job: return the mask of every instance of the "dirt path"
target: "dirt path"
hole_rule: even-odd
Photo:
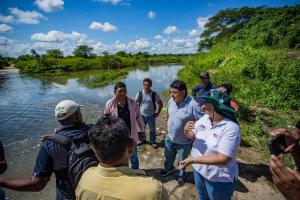
[[[238,154],[239,172],[238,184],[237,191],[234,193],[233,200],[245,200],[257,198],[267,200],[276,200],[283,199],[282,195],[279,193],[273,185],[270,173],[267,165],[261,161],[259,153],[252,148],[240,147]],[[164,112],[157,119],[157,141],[159,144],[159,149],[154,149],[148,144],[143,145],[138,148],[141,168],[146,170],[147,174],[154,177],[162,182],[165,190],[167,191],[168,196],[165,196],[165,199],[179,199],[184,200],[197,199],[194,183],[192,171],[190,167],[187,170],[187,183],[182,187],[178,187],[175,174],[169,176],[165,178],[160,177],[160,171],[163,166],[164,154],[164,138],[166,134],[166,116]],[[147,131],[147,138],[148,136],[148,129]]]

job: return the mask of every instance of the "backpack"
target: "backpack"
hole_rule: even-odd
[[[88,134],[85,134],[72,138],[59,133],[57,133],[46,139],[48,139],[64,147],[68,152],[68,157],[66,165],[60,170],[66,170],[67,174],[65,176],[69,186],[70,186],[69,190],[75,200],[75,191],[81,177],[85,170],[93,166],[97,166],[99,162],[96,156],[91,147],[89,139]]]
[[[152,102],[154,106],[154,110],[156,111],[156,103],[155,102],[156,92],[152,91],[152,97],[151,95]],[[142,101],[143,96],[142,91],[139,91],[139,94],[137,102],[138,102],[139,108]]]

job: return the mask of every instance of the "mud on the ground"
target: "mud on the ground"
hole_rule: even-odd
[[[159,147],[155,150],[149,143],[138,147],[138,151],[140,162],[140,167],[145,170],[149,176],[152,176],[162,182],[165,190],[164,199],[179,199],[183,200],[198,199],[194,185],[193,173],[191,167],[187,168],[186,184],[180,188],[177,184],[176,179],[177,178],[175,173],[167,177],[163,178],[160,176],[160,172],[163,167],[164,155],[164,139],[167,133],[166,129],[167,123],[167,119],[166,115],[163,111],[160,116],[156,119],[157,135],[157,142]],[[260,154],[250,147],[240,147],[238,153],[239,174],[237,191],[234,194],[233,199],[236,200],[259,199],[270,200],[276,200],[283,199],[283,197],[272,184],[272,179],[267,164],[260,160]],[[149,138],[148,131],[147,129],[147,138]]]

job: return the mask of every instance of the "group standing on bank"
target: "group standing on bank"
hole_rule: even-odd
[[[121,199],[168,199],[161,182],[151,177],[147,177],[144,171],[140,169],[137,146],[145,143],[146,139],[145,127],[149,125],[149,142],[154,149],[158,148],[156,141],[156,119],[162,111],[163,104],[158,93],[152,90],[152,80],[146,77],[143,81],[143,90],[137,92],[135,98],[127,97],[127,86],[122,82],[116,83],[114,87],[114,97],[106,102],[103,116],[93,125],[85,124],[80,109],[80,105],[70,100],[64,100],[58,103],[55,109],[55,116],[60,126],[53,135],[49,135],[44,137],[38,153],[32,177],[28,178],[0,179],[0,186],[20,191],[40,191],[45,187],[54,172],[56,180],[56,200]],[[192,96],[189,96],[187,86],[183,81],[175,80],[170,85],[170,91],[171,97],[166,105],[167,117],[167,134],[164,141],[164,164],[161,171],[161,177],[166,177],[176,172],[178,186],[184,186],[186,179],[185,169],[188,165],[192,165],[196,189],[198,194],[198,199],[225,200],[231,198],[236,188],[238,175],[237,152],[241,139],[239,125],[234,113],[240,110],[238,103],[230,95],[233,86],[229,83],[222,84],[218,87],[210,82],[209,72],[201,72],[200,77],[201,82],[192,91]],[[293,172],[283,167],[281,162],[277,157],[271,156],[270,167],[273,178],[282,192],[286,192],[287,186],[280,187],[284,181],[300,182],[299,172]],[[290,172],[291,180],[282,180],[283,176],[278,176],[280,168]],[[299,142],[300,134],[300,122],[295,129],[293,139]],[[281,130],[275,134],[287,135],[285,131]],[[4,194],[0,188],[0,200],[4,199]],[[177,155],[177,164],[173,165]],[[295,186],[289,186],[296,192]],[[299,161],[299,157],[295,156]]]

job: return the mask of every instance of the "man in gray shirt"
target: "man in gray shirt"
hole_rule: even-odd
[[[152,84],[152,80],[146,77],[143,81],[143,87],[145,88],[137,93],[135,98],[140,108],[140,111],[142,115],[142,118],[146,127],[147,123],[150,129],[150,141],[151,145],[155,148],[157,148],[157,144],[155,142],[156,136],[155,123],[155,119],[160,113],[162,109],[163,105],[158,94],[155,92],[151,90]],[[158,109],[157,107],[158,104]]]

